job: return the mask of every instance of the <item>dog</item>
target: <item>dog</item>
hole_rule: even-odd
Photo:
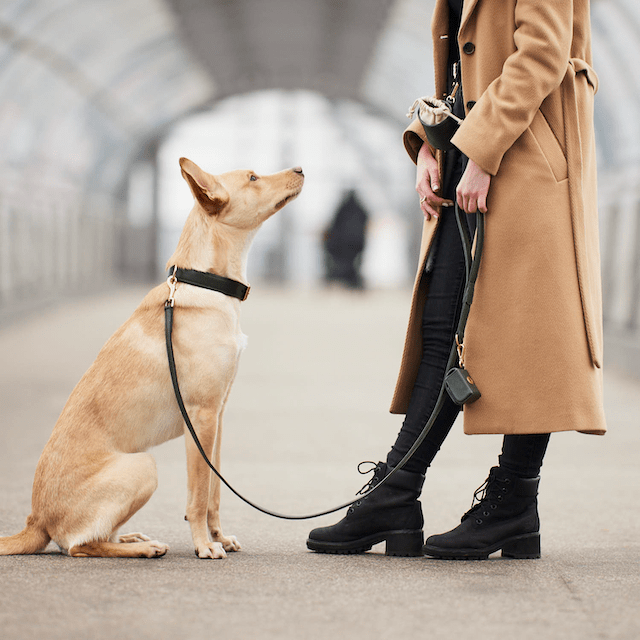
[[[167,358],[164,329],[164,306],[170,292],[165,283],[150,291],[129,319],[109,339],[69,397],[37,464],[32,495],[32,510],[23,531],[13,536],[0,538],[0,555],[31,554],[43,550],[51,540],[71,557],[162,557],[169,547],[138,532],[119,536],[119,530],[149,499],[157,487],[157,464],[147,449],[185,434],[188,487],[186,514],[198,558],[221,558],[241,547],[235,537],[223,535],[219,518],[220,482],[205,463],[187,430],[174,396]],[[196,201],[185,223],[177,247],[167,266],[210,272],[245,283],[248,247],[262,223],[300,193],[305,179],[300,167],[262,176],[250,171],[237,170],[215,176],[205,172],[189,159],[180,158],[181,171]],[[239,324],[240,299],[180,282],[175,291],[175,322],[172,336],[183,400],[205,452],[219,470],[223,412],[246,341]]]

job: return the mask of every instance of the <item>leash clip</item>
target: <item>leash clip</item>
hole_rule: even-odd
[[[170,289],[169,299],[168,297],[167,303],[173,308],[175,304],[175,295],[177,287],[178,280],[175,274],[175,269],[168,278],[167,283]]]
[[[456,334],[455,339],[458,356],[459,364],[460,368],[464,368],[464,354],[465,348],[464,343],[460,343],[458,334]]]

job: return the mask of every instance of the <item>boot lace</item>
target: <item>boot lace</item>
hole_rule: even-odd
[[[370,489],[377,484],[378,484],[379,480],[377,473],[375,473],[379,468],[378,464],[372,461],[364,461],[359,463],[357,468],[359,473],[362,475],[365,475],[369,473],[374,472],[374,474],[368,481],[355,495],[363,495]],[[369,469],[362,470],[362,465],[372,465]]]
[[[372,472],[375,473],[368,481],[355,495],[362,495],[378,484],[380,480],[378,472],[380,469],[379,465],[372,461],[363,461],[358,464],[357,470],[362,476]],[[360,507],[364,498],[356,501],[350,506],[347,512],[349,514],[353,513],[357,507]],[[363,465],[372,465],[368,468],[363,471]]]
[[[474,493],[471,508],[462,516],[462,521],[473,515],[476,515],[476,522],[482,525],[482,518],[477,517],[481,515],[488,517],[491,511],[496,509],[503,498],[503,494],[507,492],[505,485],[510,482],[509,478],[502,480],[496,477],[492,471],[485,481]]]

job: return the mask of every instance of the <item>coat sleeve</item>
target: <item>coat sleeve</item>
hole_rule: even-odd
[[[481,167],[492,175],[497,173],[504,155],[530,124],[545,98],[560,85],[565,75],[570,54],[573,27],[572,22],[573,16],[572,3],[568,0],[517,0],[515,11],[516,29],[514,35],[516,51],[507,58],[500,74],[479,98],[452,139],[452,143]],[[474,99],[473,95],[464,99]]]
[[[417,163],[417,157],[421,147],[426,141],[424,130],[418,118],[416,117],[407,128],[404,132],[403,137],[404,147],[414,163]]]

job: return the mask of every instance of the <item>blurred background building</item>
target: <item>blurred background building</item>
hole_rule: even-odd
[[[0,321],[4,322],[70,294],[80,294],[130,281],[159,281],[192,201],[179,173],[177,158],[187,156],[212,173],[243,167],[267,173],[302,164],[308,179],[302,196],[267,223],[255,243],[248,269],[252,281],[266,280],[286,286],[315,287],[323,278],[323,234],[344,194],[353,188],[370,216],[361,270],[367,287],[408,287],[413,276],[421,218],[413,188],[414,171],[400,143],[407,109],[415,97],[433,92],[429,22],[434,0],[0,0]],[[640,4],[635,0],[592,0],[593,48],[600,84],[596,107],[605,312],[608,359],[640,375],[640,78],[636,53],[640,48]]]

